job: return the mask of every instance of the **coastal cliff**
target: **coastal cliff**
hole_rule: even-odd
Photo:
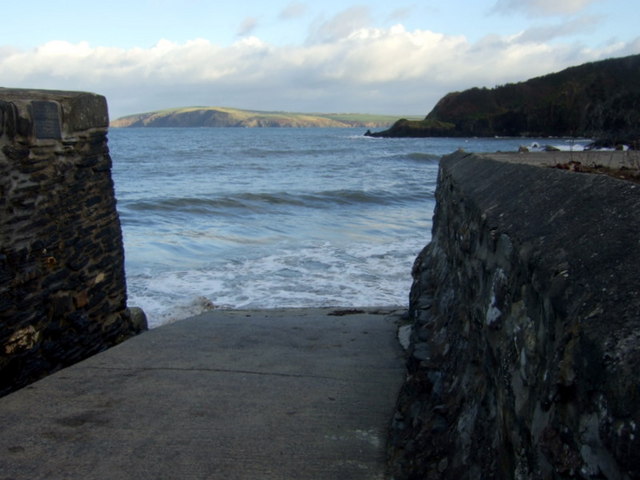
[[[385,115],[357,114],[335,114],[279,112],[245,110],[223,107],[185,107],[130,115],[113,120],[110,126],[117,128],[141,128],[146,127],[155,128],[162,127],[185,128],[214,127],[223,128],[228,127],[245,128],[278,127],[301,128],[347,128],[354,127],[377,128],[387,127],[393,123],[396,117]]]
[[[558,136],[596,138],[609,145],[624,143],[632,145],[640,139],[640,54],[626,57],[594,62],[574,67],[519,83],[500,86],[493,88],[474,88],[460,92],[449,93],[440,100],[424,120],[416,121],[400,119],[388,130],[367,134],[377,137],[430,137],[434,136],[465,137],[520,136],[537,137]]]
[[[410,301],[412,331],[406,382],[400,394],[388,444],[392,479],[539,479],[592,478],[623,479],[640,478],[640,381],[640,288],[638,281],[640,216],[640,184],[605,176],[547,167],[574,163],[615,165],[635,160],[629,152],[545,153],[476,155],[459,152],[441,159],[432,240],[415,261]]]

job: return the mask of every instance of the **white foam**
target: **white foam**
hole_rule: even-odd
[[[415,257],[426,241],[414,239],[393,244],[351,244],[341,248],[328,242],[296,249],[276,251],[269,255],[233,260],[189,271],[161,271],[129,276],[129,304],[142,307],[148,315],[150,328],[199,314],[212,308],[280,308],[336,306],[355,307],[406,304],[411,283],[410,272]]]
[[[554,140],[552,139],[545,143],[542,143],[538,141],[534,142],[527,146],[528,149],[532,151],[544,151],[549,148],[556,149],[562,151],[572,151],[577,152],[584,151],[587,146],[591,143],[591,140],[581,139],[574,140],[570,139],[560,139]]]

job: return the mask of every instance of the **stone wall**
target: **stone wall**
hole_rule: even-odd
[[[111,175],[111,161],[107,146],[108,113],[105,97],[87,93],[0,89],[0,319],[0,396],[42,376],[122,341],[136,331],[127,312],[122,240]]]
[[[409,313],[413,322],[407,380],[400,395],[390,437],[390,467],[393,479],[489,479],[640,478],[640,277],[640,185],[602,175],[579,173],[522,164],[522,160],[545,164],[546,154],[474,155],[459,152],[441,160],[432,241],[415,261]],[[563,162],[585,160],[585,156],[566,153]],[[602,156],[597,163],[610,162]]]

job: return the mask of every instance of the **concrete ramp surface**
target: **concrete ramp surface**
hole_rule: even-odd
[[[152,330],[0,399],[0,420],[3,430],[0,440],[0,480],[70,479],[279,479],[348,480],[384,478],[385,442],[397,395],[405,375],[403,353],[395,335],[401,310],[383,309],[356,313],[352,310],[318,309],[293,309],[250,311],[215,311]]]

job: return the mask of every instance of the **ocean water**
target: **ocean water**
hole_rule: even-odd
[[[411,282],[410,269],[417,254],[429,242],[439,158],[460,148],[470,151],[516,151],[521,144],[546,144],[549,140],[515,139],[376,139],[363,136],[363,129],[324,129],[143,128],[137,129],[111,129],[108,142],[113,163],[113,175],[123,231],[129,306],[142,306],[152,327],[191,316],[212,308],[233,308],[407,306]],[[556,146],[580,149],[584,143],[554,139]]]

